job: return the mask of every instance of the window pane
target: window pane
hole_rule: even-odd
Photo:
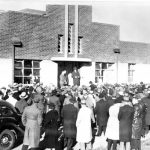
[[[32,77],[24,77],[24,84],[30,84],[31,78]]]
[[[14,80],[15,83],[24,83],[22,81],[22,77],[15,77]]]
[[[33,75],[36,76],[40,76],[40,70],[38,69],[34,69],[33,71]]]
[[[14,74],[16,76],[22,76],[22,69],[16,69],[15,67]]]
[[[98,70],[96,70],[96,76],[100,76],[100,71]]]
[[[14,66],[17,67],[22,67],[22,61],[18,61],[16,59],[15,62]]]
[[[107,63],[102,63],[102,69],[107,69]]]
[[[101,69],[101,63],[96,63],[96,69]]]
[[[24,69],[24,76],[30,76],[31,73],[32,75],[32,69]]]
[[[37,61],[33,61],[33,67],[36,68],[40,68],[40,62]]]
[[[24,60],[24,67],[27,68],[25,67],[29,68],[32,68],[32,60]]]

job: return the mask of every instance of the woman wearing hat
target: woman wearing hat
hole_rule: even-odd
[[[38,103],[40,99],[40,97],[36,94],[37,95],[33,95],[33,104],[31,106],[27,106],[24,110],[24,111],[22,115],[22,122],[25,127],[25,130],[23,143],[22,150],[27,150],[29,146],[30,148],[30,150],[37,150],[39,145],[40,139],[40,128],[42,121],[42,116],[41,112],[38,108]]]
[[[40,146],[39,146],[40,148],[38,149],[43,150],[47,148],[52,148],[50,149],[56,148],[57,143],[58,131],[58,113],[55,109],[55,104],[51,103],[48,104],[49,109],[45,117],[44,121],[44,125],[45,135],[44,140],[40,142]]]
[[[22,92],[19,96],[20,100],[16,102],[15,106],[18,111],[22,114],[26,106],[27,108],[28,105],[26,99],[28,96],[26,93],[27,92]]]
[[[77,134],[76,139],[79,144],[80,148],[80,150],[91,149],[92,149],[91,141],[92,139],[92,134],[91,119],[95,124],[95,120],[94,115],[92,110],[86,106],[86,100],[83,99],[85,98],[81,98],[81,109],[79,111],[77,118],[76,124],[77,130]],[[88,148],[85,148],[86,147]]]

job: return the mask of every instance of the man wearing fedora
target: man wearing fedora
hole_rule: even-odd
[[[70,98],[69,101],[69,103],[63,106],[62,113],[63,122],[64,130],[64,134],[65,140],[67,144],[67,150],[72,150],[73,145],[74,147],[76,136],[76,122],[78,110],[74,105],[75,101],[76,102],[74,98]]]
[[[26,92],[23,91],[19,96],[20,98],[20,100],[16,102],[15,106],[20,113],[22,114],[26,106],[27,108],[28,105],[26,99],[28,98],[28,94],[27,96]]]

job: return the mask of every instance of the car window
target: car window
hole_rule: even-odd
[[[14,113],[13,112],[9,107],[5,106],[0,106],[0,116],[10,116]]]

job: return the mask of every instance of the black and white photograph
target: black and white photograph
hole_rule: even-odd
[[[88,0],[0,0],[0,150],[150,150],[150,1],[146,0]]]

